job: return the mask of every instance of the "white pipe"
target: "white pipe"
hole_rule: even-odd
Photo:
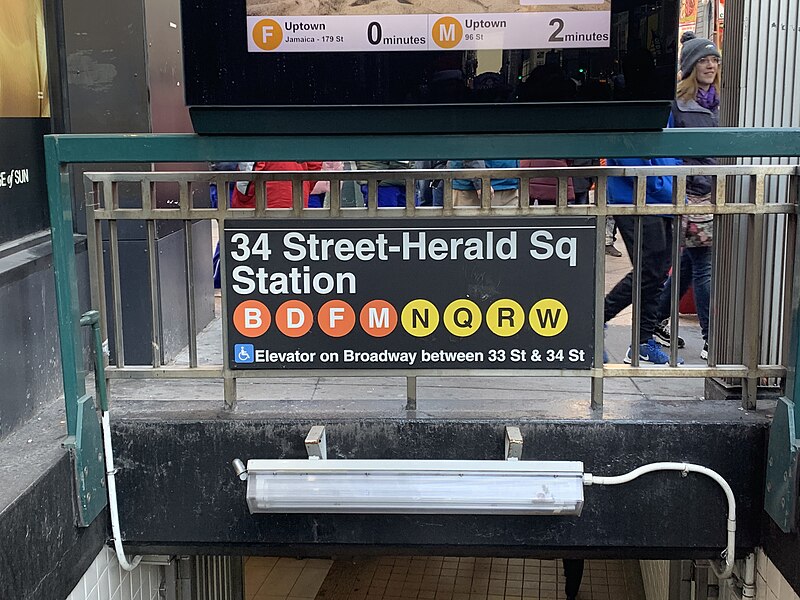
[[[714,471],[704,466],[687,463],[669,462],[659,462],[642,466],[626,474],[611,477],[601,476],[595,476],[589,473],[584,474],[584,485],[615,485],[627,483],[645,474],[658,471],[680,471],[684,477],[691,472],[702,474],[711,478],[719,484],[725,492],[728,504],[727,533],[727,546],[721,555],[724,559],[724,567],[720,570],[712,561],[711,568],[718,579],[726,579],[730,577],[734,568],[735,554],[736,504],[732,489],[725,479]]]
[[[129,562],[122,547],[116,491],[115,476],[116,470],[113,464],[113,454],[112,450],[109,413],[106,411],[102,411],[102,422],[104,449],[109,506],[111,518],[112,532],[116,554],[121,568],[127,571],[131,571],[138,566],[142,558],[141,556],[137,555]]]
[[[756,561],[754,553],[751,553],[747,555],[745,562],[745,570],[743,583],[742,596],[742,600],[749,600],[756,597],[755,582]]]

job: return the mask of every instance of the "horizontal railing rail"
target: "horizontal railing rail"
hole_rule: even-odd
[[[750,286],[739,361],[714,355],[715,327],[711,320],[708,365],[678,365],[676,341],[671,344],[669,367],[642,366],[634,351],[631,365],[603,364],[604,230],[598,224],[595,239],[596,260],[594,365],[592,369],[500,370],[360,369],[232,370],[221,357],[217,364],[200,364],[197,345],[192,223],[198,220],[217,221],[221,232],[227,220],[307,218],[321,219],[360,218],[486,218],[487,227],[496,218],[520,216],[593,216],[599,219],[617,215],[670,217],[678,229],[683,215],[712,214],[717,232],[722,218],[743,218],[746,230],[744,255],[760,252],[764,218],[787,218],[786,244],[774,249],[785,268],[779,275],[787,309],[792,305],[791,288],[800,170],[794,166],[758,165],[718,165],[710,166],[636,166],[434,170],[229,172],[87,172],[87,223],[92,306],[101,311],[104,340],[112,327],[116,352],[105,374],[111,379],[222,378],[226,407],[235,407],[237,379],[280,377],[367,376],[401,375],[408,378],[409,408],[416,405],[415,376],[478,375],[562,377],[590,377],[592,404],[596,408],[603,406],[603,379],[616,377],[677,378],[741,378],[744,407],[754,407],[759,381],[780,379],[787,375],[786,352],[780,352],[780,360],[764,362],[757,346],[761,328],[760,290],[776,283],[773,274],[764,274],[760,261],[751,261],[746,272]],[[138,220],[145,223],[151,317],[152,365],[127,365],[125,359],[120,270],[119,223]],[[163,364],[156,225],[160,221],[182,221],[185,257],[188,361],[185,365]],[[240,181],[255,182],[255,208],[231,208],[222,200],[216,209],[194,205],[193,187],[215,184],[223,191]],[[491,206],[491,179],[517,179],[523,202],[513,207]],[[557,201],[552,205],[529,205],[526,192],[531,179],[547,177],[557,179]],[[404,208],[378,208],[377,191],[380,181],[402,181],[408,200]],[[710,205],[686,205],[687,177],[705,175],[714,180]],[[413,200],[417,181],[444,181],[443,207],[416,206]],[[459,179],[480,180],[481,206],[453,206],[453,181]],[[646,204],[646,181],[654,175],[673,178],[672,204]],[[633,204],[612,204],[607,199],[609,177],[629,177],[635,180]],[[595,181],[594,203],[582,205],[568,203],[568,180],[577,176]],[[264,184],[275,180],[292,183],[292,209],[268,209],[269,197]],[[303,207],[303,182],[330,181],[330,197],[324,208]],[[366,206],[342,206],[339,184],[350,181],[366,182],[368,193]],[[177,184],[177,197],[162,206],[155,205],[154,186],[166,183]],[[641,297],[634,292],[630,346],[638,348]],[[638,225],[633,246],[634,283],[641,273],[642,227]],[[673,272],[680,272],[681,236],[675,234],[672,246]],[[671,323],[677,323],[679,277],[673,277]],[[120,186],[126,186],[126,203],[132,194],[140,199],[135,206],[120,206]],[[221,271],[225,288],[225,239],[221,234]],[[775,179],[787,182],[778,194],[767,184]],[[102,250],[106,228],[108,232],[108,260],[104,260]],[[222,320],[227,318],[226,294],[222,292]],[[719,274],[719,256],[714,252],[714,273]],[[773,316],[788,322],[787,313]],[[716,281],[712,286],[712,307],[715,297]],[[223,349],[228,346],[223,325]],[[673,325],[672,338],[676,339],[677,325]]]

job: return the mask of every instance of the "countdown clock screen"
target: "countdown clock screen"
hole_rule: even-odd
[[[679,0],[400,0],[182,0],[182,10],[187,104],[191,107],[323,107],[460,105],[499,104],[668,102],[674,96]]]

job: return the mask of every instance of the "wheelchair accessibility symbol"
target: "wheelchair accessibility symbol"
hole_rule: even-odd
[[[254,344],[234,344],[234,359],[236,363],[254,363]]]

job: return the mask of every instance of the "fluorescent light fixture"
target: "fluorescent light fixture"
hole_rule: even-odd
[[[512,515],[579,515],[583,505],[583,463],[574,461],[521,461],[425,460],[268,460],[254,459],[247,462],[247,501],[251,513],[365,513],[388,514],[489,514]]]

